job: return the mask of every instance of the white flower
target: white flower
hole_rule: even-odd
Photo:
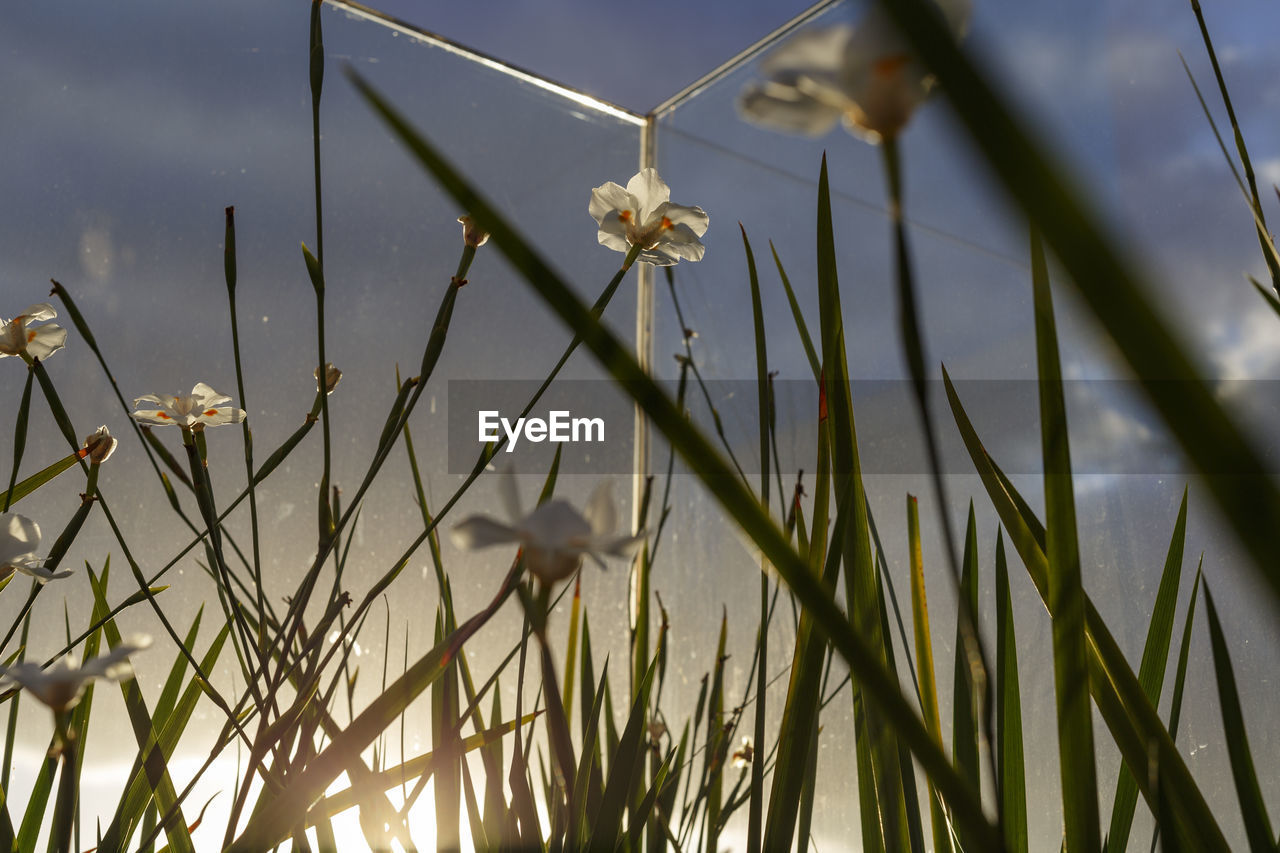
[[[220,394],[204,382],[196,383],[190,395],[179,395],[173,396],[162,394],[145,395],[135,399],[134,406],[139,407],[144,403],[152,403],[160,407],[156,409],[140,409],[130,414],[138,421],[163,425],[176,424],[186,430],[200,430],[207,426],[242,422],[246,416],[244,410],[219,405],[231,401],[230,397]]]
[[[50,580],[65,578],[73,573],[69,570],[54,572],[44,567],[43,560],[36,557],[35,552],[39,547],[41,539],[40,527],[29,518],[15,513],[0,514],[0,579],[7,578],[16,571],[29,576],[43,584]]]
[[[856,27],[845,24],[804,31],[788,40],[761,63],[766,82],[747,85],[739,99],[738,108],[746,119],[770,128],[816,136],[826,133],[841,119],[850,132],[873,144],[896,136],[931,90],[934,81],[909,50],[886,13],[878,5],[871,9]],[[936,0],[939,9],[958,38],[964,32],[970,10],[969,0]]]
[[[93,464],[102,464],[113,454],[119,442],[109,433],[107,426],[102,425],[95,432],[85,438],[83,454],[89,457]]]
[[[482,246],[488,241],[490,234],[476,225],[473,219],[468,215],[463,215],[456,220],[463,225],[463,233],[464,243],[468,246],[475,248]]]
[[[57,713],[65,712],[77,704],[91,679],[98,678],[120,681],[133,677],[133,668],[127,656],[150,646],[151,639],[144,635],[137,635],[105,655],[89,659],[80,664],[70,652],[59,658],[45,670],[37,664],[25,662],[6,667],[0,665],[0,674],[8,685],[22,687]]]
[[[599,223],[598,242],[610,248],[625,253],[633,246],[641,246],[640,260],[659,266],[675,265],[680,259],[699,261],[706,249],[698,239],[708,228],[708,216],[701,208],[676,205],[670,202],[670,189],[653,168],[645,168],[632,177],[625,188],[611,181],[593,189],[588,213]]]
[[[3,326],[0,330],[0,357],[17,356],[25,352],[33,359],[44,360],[64,346],[68,331],[55,324],[31,327],[27,324],[54,319],[58,314],[48,302],[30,306],[21,314],[11,320],[6,321],[0,320]]]
[[[592,494],[582,514],[565,500],[557,499],[547,501],[525,516],[521,513],[513,476],[509,472],[501,478],[502,495],[511,524],[504,524],[486,516],[471,516],[454,527],[451,538],[457,547],[470,550],[514,542],[521,546],[528,569],[547,584],[568,577],[580,567],[584,556],[589,556],[603,569],[603,556],[629,556],[640,540],[639,536],[615,535],[617,517],[608,483],[602,483]]]

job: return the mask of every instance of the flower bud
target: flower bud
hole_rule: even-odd
[[[342,371],[337,368],[331,363],[325,363],[325,371],[324,390],[326,394],[332,394],[342,376]],[[321,391],[320,384],[320,367],[313,372],[317,382],[317,391]]]
[[[464,243],[469,247],[477,248],[485,244],[489,238],[489,234],[477,226],[469,215],[464,215],[459,217],[457,221],[463,225],[463,233]]]
[[[85,438],[84,443],[84,449],[92,464],[102,464],[113,454],[118,443],[116,439],[111,436],[107,427],[103,424],[95,432]]]

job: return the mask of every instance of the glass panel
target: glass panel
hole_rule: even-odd
[[[880,150],[840,131],[815,139],[789,136],[746,123],[735,108],[742,88],[761,76],[758,60],[731,69],[657,117],[657,164],[680,199],[703,206],[711,216],[704,261],[675,270],[681,318],[660,275],[656,292],[655,370],[670,380],[679,376],[683,326],[697,332],[691,350],[732,448],[754,488],[760,480],[755,384],[756,373],[750,292],[738,220],[751,240],[761,280],[770,369],[775,372],[781,489],[789,499],[799,471],[810,488],[815,460],[816,386],[769,248],[775,246],[816,343],[819,333],[815,257],[817,177],[824,150],[829,166],[848,358],[869,501],[907,631],[911,631],[904,499],[919,496],[943,728],[950,743],[955,601],[916,413],[901,351],[886,184]],[[1177,51],[1203,56],[1193,16],[1165,16],[1150,5],[1119,11],[1101,2],[1056,11],[1026,3],[977,3],[969,39],[1075,168],[1134,253],[1157,277],[1166,308],[1206,353],[1217,376],[1265,378],[1276,360],[1249,343],[1254,324],[1273,334],[1274,317],[1247,285],[1204,287],[1206,274],[1234,281],[1241,267],[1268,281],[1244,205],[1222,166],[1177,60]],[[943,103],[929,103],[915,115],[901,139],[911,249],[932,377],[945,362],[991,451],[1039,513],[1043,509],[1034,346],[1026,225],[1007,203]],[[1131,661],[1138,661],[1183,486],[1190,482],[1191,513],[1178,621],[1185,609],[1196,553],[1223,567],[1246,559],[1209,509],[1207,493],[1117,362],[1113,350],[1058,274],[1055,296],[1068,387],[1084,584]],[[697,596],[670,596],[671,624],[695,635],[694,648],[710,648],[719,624],[703,616],[706,597],[725,601],[731,618],[730,696],[745,695],[759,595],[753,556],[692,476],[675,478],[669,565],[699,567],[679,573],[654,570],[659,589],[693,585]],[[1010,548],[1019,641],[1032,839],[1058,838],[1061,826],[1051,645],[1044,609]],[[813,820],[818,850],[860,838],[847,692],[824,711],[819,777],[828,798]],[[991,626],[996,518],[965,454],[938,381],[931,404],[941,431],[950,525],[963,538],[969,497],[976,503],[983,624]],[[1221,745],[1219,710],[1205,669],[1206,688],[1187,701],[1178,741],[1229,838],[1242,839],[1227,759]],[[1274,621],[1251,581],[1233,569],[1213,581],[1231,601],[1234,664],[1256,674],[1280,645]],[[1095,716],[1105,821],[1119,758],[1101,721]],[[1224,388],[1262,423],[1275,404],[1265,382]],[[768,672],[779,673],[790,663],[792,615],[780,606]],[[1251,738],[1276,738],[1280,721],[1258,711],[1270,701],[1256,691],[1245,699]],[[865,7],[840,4],[819,14],[814,27],[857,21]],[[1168,176],[1191,167],[1203,205],[1187,206],[1187,189]],[[709,404],[691,388],[688,404],[697,422],[712,431]],[[768,698],[772,727],[786,696],[787,678],[775,680]],[[1150,838],[1150,815],[1139,806],[1133,839]],[[1192,653],[1207,667],[1210,654],[1200,622]],[[891,600],[888,614],[900,667],[905,653]],[[1197,65],[1201,86],[1212,88],[1211,74]],[[916,691],[909,675],[900,670],[907,695]]]
[[[7,86],[6,159],[0,170],[0,259],[6,317],[45,299],[51,274],[63,283],[87,318],[126,400],[152,392],[183,392],[203,380],[247,407],[259,464],[302,423],[315,398],[316,308],[298,241],[316,251],[306,5],[240,4],[235,14],[162,4],[122,7],[80,4],[14,10],[0,39]],[[327,5],[322,13],[327,61],[321,112],[327,292],[326,355],[345,375],[330,401],[333,480],[348,507],[371,458],[400,376],[417,376],[428,336],[462,249],[459,214],[357,96],[342,72],[349,65],[368,78],[507,212],[586,299],[595,300],[623,258],[597,245],[587,207],[592,186],[633,175],[639,155],[639,122],[627,114],[565,97],[404,32]],[[457,301],[444,353],[411,423],[430,508],[439,509],[481,452],[473,422],[465,460],[448,459],[446,423],[450,385],[483,378],[542,379],[572,337],[489,246],[480,249]],[[102,491],[143,574],[152,575],[191,540],[190,530],[174,516],[125,414],[80,334],[72,330],[65,350],[49,358],[48,369],[79,435],[105,422],[122,444],[101,474]],[[321,436],[318,427],[256,494],[262,521],[261,553],[268,599],[278,613],[315,555]],[[361,668],[356,710],[389,678],[432,646],[437,585],[427,549],[410,556],[385,610],[376,604],[351,666]],[[403,448],[397,446],[344,543],[352,545],[344,581],[357,602],[423,529]],[[117,603],[137,588],[126,555],[96,511],[64,562],[77,576],[47,589],[36,606],[27,655],[43,660],[65,642],[58,597],[67,595],[71,633],[85,629],[91,603],[83,562],[112,565],[109,600]],[[121,772],[137,751],[113,685],[98,689],[102,728],[94,728],[84,790],[84,827],[115,811]],[[203,650],[222,616],[199,549],[162,578],[164,612],[180,634],[204,604]],[[494,594],[511,558],[497,549],[470,556],[452,583],[460,620],[480,609]],[[248,405],[236,393],[222,255],[224,204],[236,204],[239,324]],[[41,523],[48,549],[77,504],[82,475],[70,473],[14,508]],[[224,508],[245,484],[238,427],[206,434],[217,501]],[[120,617],[122,631],[147,631],[158,641],[137,663],[151,703],[175,651],[144,604]],[[23,477],[68,452],[36,387]],[[180,788],[202,760],[222,715],[204,702],[173,766]],[[609,428],[622,516],[629,517],[630,410]],[[520,635],[520,618],[501,619],[471,653],[485,675]],[[19,743],[9,802],[25,803],[46,743]],[[625,281],[604,318],[625,340],[634,337],[634,284]],[[502,513],[488,477],[454,510],[453,521],[473,512]],[[234,757],[224,772],[210,773],[188,802],[188,818],[215,789],[233,790]],[[5,457],[24,374],[18,359],[7,359],[3,381],[10,399]],[[203,845],[220,832],[234,794],[223,794],[209,812]],[[598,478],[574,476],[560,483],[560,492],[580,503]],[[247,513],[242,506],[231,529],[239,551],[253,553]],[[430,747],[424,717],[409,720],[410,756]],[[569,362],[563,375],[585,381],[601,374],[583,353]],[[588,590],[613,604],[625,600],[625,573],[613,573],[610,588]],[[3,599],[6,628],[27,593],[19,577]],[[25,702],[21,731],[47,731],[43,710]],[[527,462],[524,500],[531,506],[545,471]],[[156,437],[186,466],[177,430],[156,429]],[[216,682],[228,689],[236,669],[228,646]],[[324,598],[334,576],[327,566],[316,598]],[[195,503],[183,494],[186,516],[199,525]],[[603,603],[598,631],[608,634]],[[72,324],[56,298],[62,326]],[[460,559],[446,540],[446,559]]]

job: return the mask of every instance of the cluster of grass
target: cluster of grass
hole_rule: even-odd
[[[820,396],[811,420],[817,444],[808,506],[785,489],[777,466],[760,278],[745,232],[756,341],[760,477],[753,483],[684,411],[691,359],[684,360],[676,398],[662,390],[599,319],[637,255],[634,250],[592,307],[583,303],[529,242],[361,77],[351,81],[439,186],[475,219],[522,277],[574,332],[563,357],[525,408],[526,415],[580,345],[598,360],[761,553],[760,610],[748,695],[735,703],[725,682],[726,619],[694,709],[678,720],[662,702],[670,650],[662,606],[648,583],[669,512],[669,493],[646,492],[638,513],[647,532],[632,568],[638,593],[624,697],[616,697],[575,583],[554,587],[530,576],[518,552],[488,606],[473,614],[456,614],[437,527],[502,446],[487,447],[458,491],[434,512],[429,508],[408,422],[437,365],[476,247],[465,245],[428,337],[418,373],[399,384],[364,478],[344,506],[330,483],[329,398],[321,386],[307,422],[259,462],[247,423],[242,429],[247,488],[225,507],[216,507],[202,431],[187,435],[185,465],[150,430],[134,427],[175,512],[193,535],[187,548],[146,578],[115,522],[47,371],[33,360],[15,422],[13,470],[5,510],[78,463],[87,470],[84,499],[50,552],[46,568],[57,568],[91,511],[105,514],[139,591],[113,607],[105,596],[109,562],[90,574],[95,603],[86,628],[64,650],[89,658],[123,643],[117,622],[128,607],[151,607],[178,653],[157,697],[133,680],[119,685],[138,747],[110,821],[88,838],[76,818],[84,744],[94,706],[92,687],[59,724],[24,811],[0,799],[0,849],[32,850],[46,831],[49,849],[154,850],[192,850],[203,811],[187,797],[220,755],[235,747],[244,756],[219,848],[234,851],[340,849],[332,818],[354,808],[371,849],[415,848],[410,814],[431,782],[436,843],[447,849],[467,838],[479,849],[718,850],[730,818],[745,813],[747,850],[807,848],[822,777],[817,772],[819,734],[829,702],[852,702],[861,843],[867,850],[1029,850],[1060,839],[1029,839],[1016,631],[1008,578],[1021,562],[1051,617],[1064,848],[1073,851],[1142,848],[1226,850],[1221,824],[1175,745],[1197,604],[1203,596],[1226,746],[1250,849],[1276,849],[1219,614],[1199,569],[1181,620],[1187,498],[1176,520],[1136,672],[1082,586],[1069,443],[1046,244],[1108,333],[1234,530],[1273,606],[1280,606],[1280,493],[1252,445],[1197,371],[1193,356],[1150,304],[1145,285],[1055,167],[920,0],[894,0],[885,5],[938,77],[969,135],[1029,220],[1044,480],[1044,518],[1038,517],[986,449],[948,375],[949,412],[931,411],[895,144],[885,143],[903,346],[931,454],[943,427],[957,429],[1001,524],[993,568],[980,565],[973,512],[962,538],[941,524],[958,596],[951,729],[942,727],[916,498],[906,499],[912,640],[905,659],[896,659],[887,606],[889,573],[864,490],[846,353],[826,163],[822,163],[817,197],[818,329],[808,328],[781,263],[777,264]],[[425,546],[439,587],[434,644],[343,722],[336,706],[352,692],[351,650],[372,606]],[[256,490],[318,426],[324,453],[316,501],[316,556],[282,611],[263,590]],[[397,447],[408,452],[423,529],[402,556],[373,583],[343,574],[363,496]],[[211,641],[200,641],[201,616],[183,631],[164,615],[162,576],[195,550],[215,583],[223,623]],[[317,244],[303,256],[316,295],[318,365],[326,365],[319,117],[324,61],[318,1],[311,16]],[[19,483],[34,381],[72,451]],[[524,635],[490,672],[473,672],[463,649],[513,597],[524,611]],[[201,700],[216,707],[221,724],[206,763],[191,779],[173,779],[169,763]],[[430,704],[431,750],[393,763],[381,743],[419,699]],[[1274,282],[1257,288],[1279,312],[1280,268],[1233,115],[1247,181],[1241,181]],[[245,398],[236,313],[235,222],[227,210],[226,277],[240,401]],[[979,627],[978,575],[995,575],[995,648],[984,648]],[[0,651],[22,631],[6,666],[25,657],[25,636],[45,586],[34,584]],[[794,645],[771,649],[769,628],[784,594],[795,603]],[[114,387],[114,379],[84,317],[64,287],[54,291]],[[767,662],[790,661],[784,705],[766,714]],[[566,644],[555,650],[545,630],[554,601],[571,593]],[[10,690],[2,788],[7,791],[22,692]],[[1124,761],[1115,779],[1098,778],[1095,741],[1108,737]],[[242,687],[218,686],[209,675],[229,646]],[[1155,837],[1137,840],[1130,832],[1140,798],[1155,818]],[[242,547],[224,521],[247,501],[251,542]],[[1173,649],[1177,649],[1170,715],[1159,713]],[[950,506],[943,477],[936,474],[930,504]],[[498,684],[515,682],[516,707],[504,709]],[[556,493],[558,458],[546,475],[541,501]],[[1103,825],[1099,801],[1111,795],[1110,823]],[[832,683],[837,659],[850,677]]]

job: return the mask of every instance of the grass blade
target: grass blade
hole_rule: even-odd
[[[1008,571],[1002,532],[998,532],[996,554],[997,650],[996,724],[999,756],[996,785],[1002,817],[1002,824],[1009,853],[1026,853],[1028,846],[1027,810],[1021,708],[1021,696],[1017,655],[1017,644],[1009,586]]]
[[[1184,488],[1184,494],[1166,558],[1145,643],[1138,676],[1147,698],[1158,708],[1167,663],[1180,581],[1185,538],[1187,509],[1187,492]],[[1137,783],[1127,766],[1121,764],[1113,804],[1111,821],[1107,836],[1107,849],[1117,851],[1126,849],[1138,795]]]
[[[1038,234],[1033,231],[1031,248],[1045,487],[1049,606],[1052,622],[1053,651],[1058,721],[1058,743],[1067,849],[1087,853],[1100,850],[1097,789],[1084,626],[1084,595],[1081,580],[1068,435],[1056,331],[1046,263]]]
[[[1095,607],[1085,596],[1085,626],[1090,674],[1089,689],[1127,765],[1134,771],[1143,795],[1154,812],[1158,807],[1157,794],[1147,772],[1151,760],[1150,747],[1155,747],[1166,794],[1176,803],[1177,827],[1184,845],[1195,849],[1221,851],[1229,849],[1220,828],[1176,747]],[[1042,600],[1048,602],[1048,563],[1045,553],[1046,534],[1042,525],[983,447],[944,368],[944,384],[958,429],[994,506]]]
[[[1248,742],[1244,718],[1239,699],[1234,672],[1214,601],[1207,583],[1204,588],[1219,701],[1230,762],[1250,849],[1254,851],[1274,850],[1275,839],[1267,813],[1265,801],[1262,795]]]

